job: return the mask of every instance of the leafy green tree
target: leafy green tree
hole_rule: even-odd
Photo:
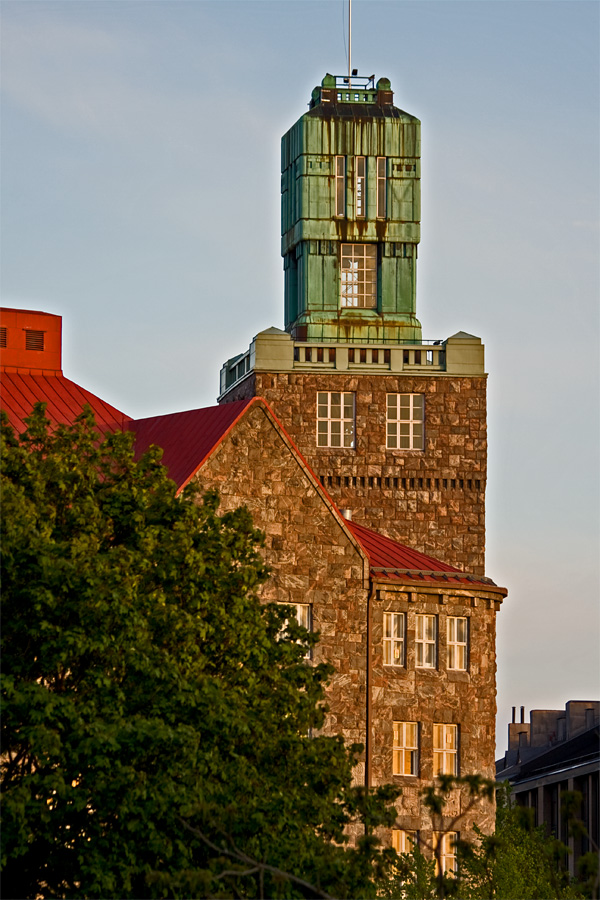
[[[475,776],[442,776],[423,791],[423,802],[430,812],[435,831],[451,832],[470,829],[469,811],[478,800],[492,797],[495,786],[497,805],[495,834],[485,835],[475,825],[468,840],[461,839],[456,842],[458,869],[455,874],[443,874],[440,865],[423,857],[422,849],[426,849],[431,857],[436,858],[435,846],[416,847],[412,853],[401,856],[392,875],[388,877],[381,895],[399,900],[436,900],[440,898],[458,898],[464,900],[563,900],[593,896],[583,884],[571,882],[565,868],[567,849],[563,843],[547,835],[543,827],[534,827],[530,810],[511,803],[509,784],[496,785],[492,781]],[[448,797],[455,788],[466,788],[467,796],[461,812],[443,828],[442,818]]]
[[[19,437],[3,422],[2,447],[2,681],[3,897],[371,897],[392,861],[393,851],[378,849],[374,830],[394,820],[392,787],[366,793],[351,787],[351,771],[360,747],[345,748],[341,738],[309,735],[323,725],[323,686],[331,669],[304,661],[305,648],[317,639],[291,620],[291,608],[259,604],[254,591],[268,576],[260,552],[261,538],[245,509],[219,516],[215,494],[200,499],[190,490],[178,498],[154,449],[135,462],[130,434],[98,435],[89,409],[72,425],[52,431],[39,404]],[[349,828],[360,835],[354,848],[347,845]]]
[[[471,900],[494,898],[501,900],[557,900],[584,897],[577,885],[571,883],[565,867],[567,851],[566,845],[546,834],[545,828],[533,826],[532,810],[511,803],[509,785],[503,783],[497,793],[496,831],[492,836],[483,835],[475,829],[479,836],[478,844],[462,845],[459,849],[460,887],[457,896]]]

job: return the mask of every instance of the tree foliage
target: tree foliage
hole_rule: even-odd
[[[304,661],[305,648],[316,639],[292,621],[281,636],[291,608],[259,604],[254,591],[268,577],[260,552],[261,538],[245,509],[219,516],[216,494],[200,499],[190,490],[178,498],[154,449],[135,462],[130,434],[98,435],[89,410],[72,425],[52,431],[39,404],[19,437],[3,423],[2,450],[3,528],[2,593],[2,785],[4,797],[2,856],[4,897],[233,897],[372,896],[394,853],[378,849],[373,830],[394,820],[394,788],[366,793],[351,787],[351,774],[360,746],[345,747],[341,738],[309,735],[323,726],[323,686],[331,669]],[[361,834],[354,849],[346,844],[349,827]]]
[[[431,845],[417,845],[412,853],[400,855],[394,874],[388,878],[382,895],[397,900],[438,900],[443,897],[459,900],[567,900],[571,898],[596,897],[595,870],[588,856],[582,857],[590,871],[586,871],[587,882],[572,882],[565,867],[567,848],[562,842],[547,834],[543,826],[535,827],[532,820],[532,811],[512,803],[509,784],[501,784],[496,791],[497,808],[495,832],[491,835],[484,834],[469,822],[469,810],[477,798],[489,798],[495,783],[477,776],[440,776],[434,784],[423,791],[423,802],[429,809],[435,830],[447,832],[464,829],[469,838],[456,840],[457,873],[442,873],[440,866],[435,867],[435,848]],[[467,786],[468,798],[460,814],[442,828],[441,819],[450,791]],[[570,828],[572,833],[579,830],[573,807]],[[429,859],[423,855],[422,849],[429,851]]]

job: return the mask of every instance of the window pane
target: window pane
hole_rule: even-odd
[[[435,645],[429,643],[425,645],[426,654],[425,663],[425,667],[435,668]]]
[[[448,649],[448,664],[450,669],[457,669],[456,660],[456,644],[449,644]]]
[[[426,636],[428,640],[435,640],[435,616],[426,616],[425,619],[426,632]]]
[[[416,652],[416,667],[423,667],[423,643],[417,643],[415,648]]]
[[[406,745],[411,748],[417,748],[417,723],[405,723]]]
[[[392,631],[392,616],[388,613],[384,613],[383,620],[383,631],[384,637],[391,637]]]
[[[297,620],[300,625],[310,631],[310,604],[296,604],[297,614]]]
[[[456,618],[452,617],[448,617],[448,641],[456,641]]]

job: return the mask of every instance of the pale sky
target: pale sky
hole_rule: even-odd
[[[312,89],[326,73],[346,72],[344,20],[347,0],[213,0],[2,1],[2,304],[62,314],[65,374],[132,416],[139,417],[214,404],[222,361],[246,349],[254,334],[283,320],[283,279],[279,240],[280,137],[306,109]],[[498,619],[498,747],[504,749],[511,705],[560,709],[567,700],[599,698],[598,272],[599,9],[597,2],[354,0],[352,61],[361,74],[390,77],[397,105],[422,119],[422,241],[419,249],[417,310],[426,338],[439,339],[463,329],[484,339],[489,380],[489,481],[487,499],[487,574],[510,590]]]

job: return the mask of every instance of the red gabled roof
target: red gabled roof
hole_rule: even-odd
[[[257,401],[253,398],[211,407],[129,421],[128,429],[136,433],[136,456],[142,455],[152,444],[164,449],[162,461],[167,468],[169,476],[181,490],[188,483],[214,449],[223,439],[250,404]]]
[[[7,413],[10,423],[17,432],[23,431],[25,427],[24,419],[30,415],[36,401],[47,403],[46,414],[54,427],[58,424],[70,424],[81,412],[85,404],[89,404],[95,416],[97,425],[101,432],[121,430],[125,429],[130,418],[112,406],[70,380],[61,375],[31,375],[3,371],[1,379],[0,407]]]
[[[378,581],[383,580],[403,581],[419,583],[429,582],[468,587],[476,584],[483,585],[487,588],[506,594],[505,588],[499,588],[487,577],[469,574],[429,556],[397,542],[353,521],[347,521],[348,526],[368,555],[373,578]]]

